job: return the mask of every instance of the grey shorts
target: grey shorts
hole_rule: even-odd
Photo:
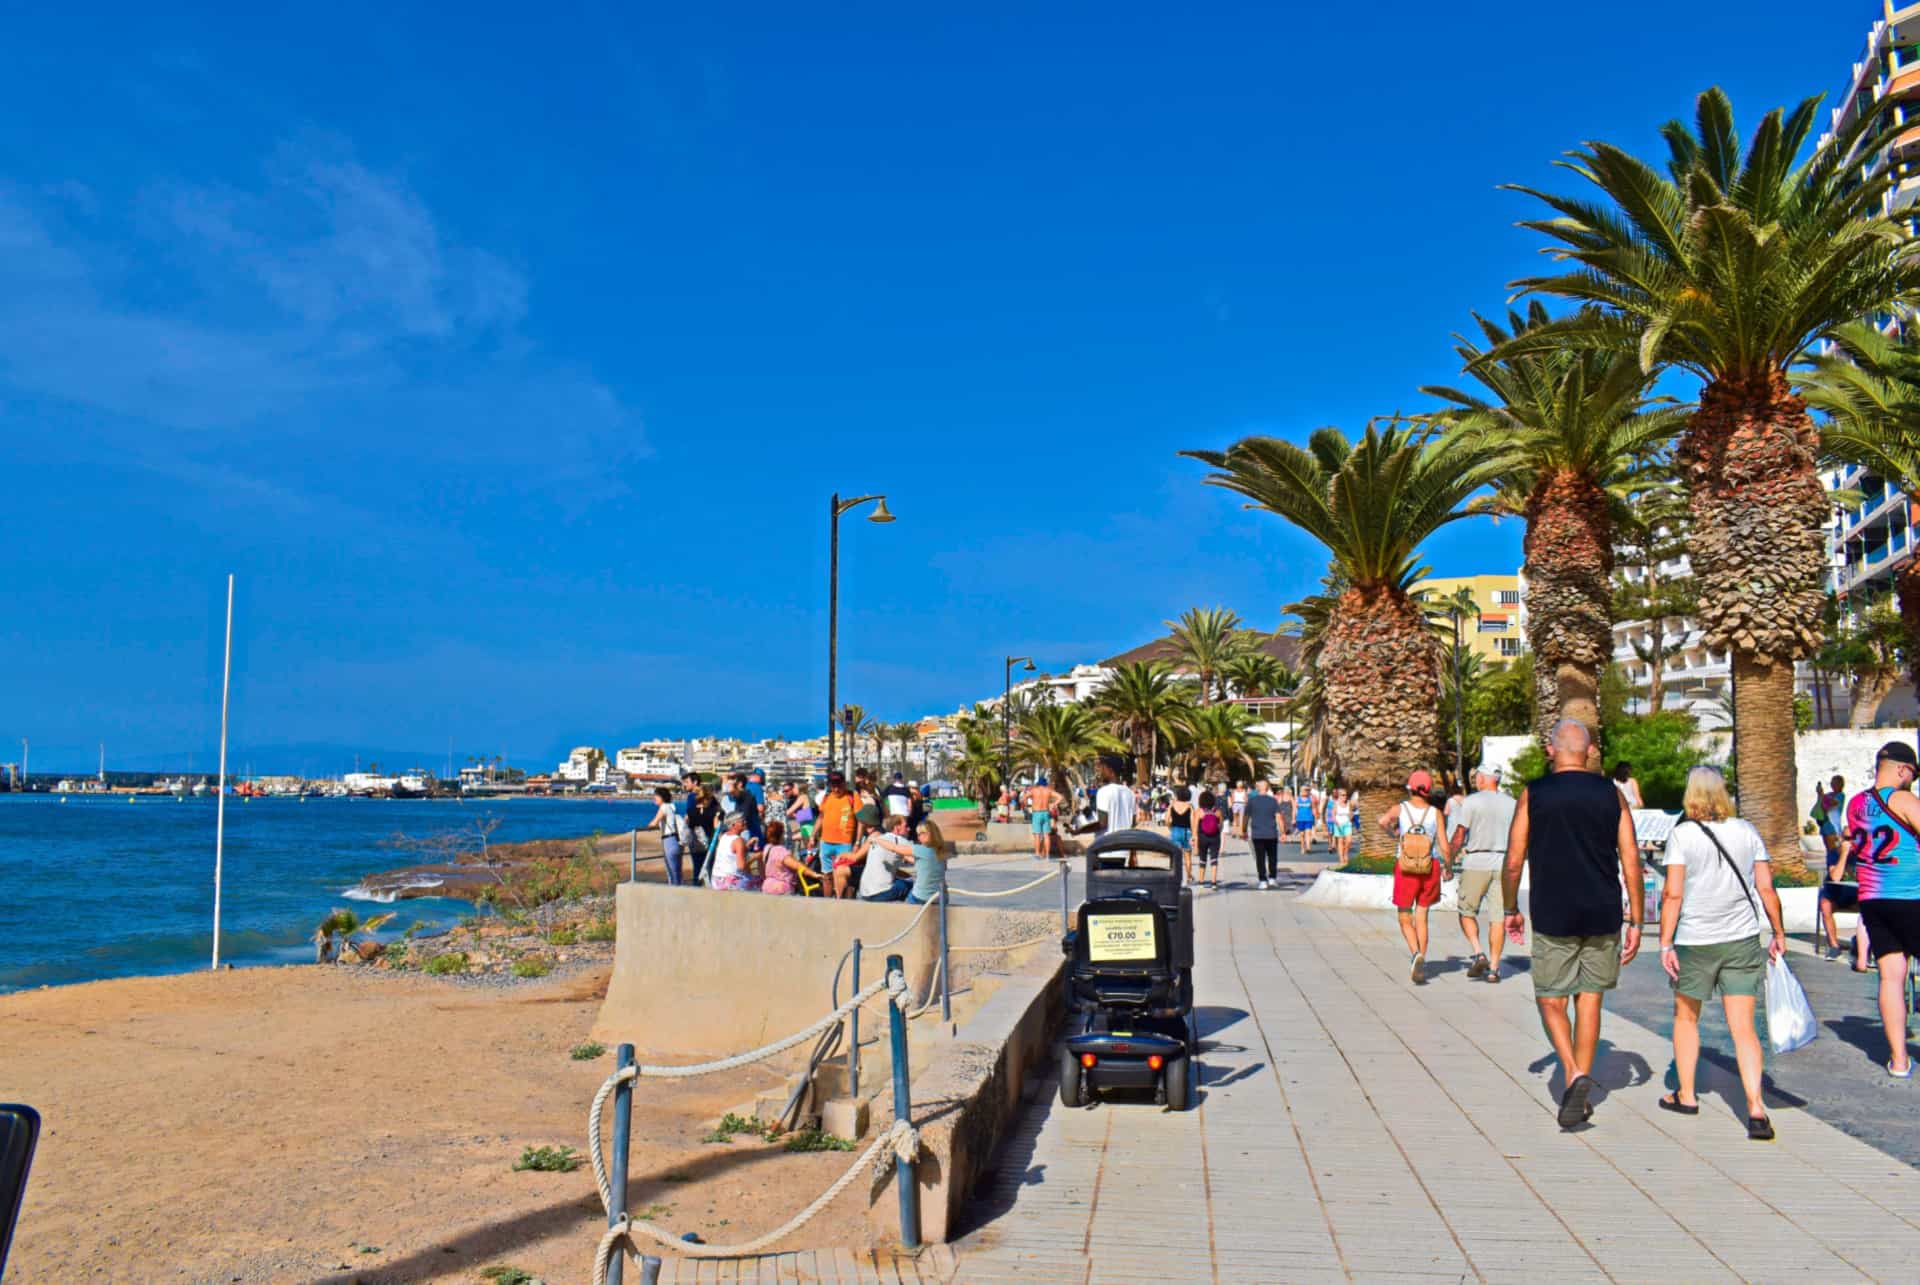
[[[1464,918],[1478,917],[1490,891],[1499,885],[1501,870],[1497,869],[1485,870],[1467,869],[1460,872],[1456,894],[1459,915]]]
[[[1621,943],[1619,933],[1588,936],[1554,936],[1535,932],[1531,946],[1531,972],[1536,998],[1561,998],[1582,993],[1597,993],[1613,989],[1619,980]]]

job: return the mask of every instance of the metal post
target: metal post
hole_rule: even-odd
[[[894,1096],[894,1117],[896,1121],[911,1121],[911,1108],[907,1034],[905,1014],[897,1003],[889,1003]],[[911,1252],[920,1248],[918,1198],[915,1159],[899,1159],[897,1163],[901,1234],[902,1246]],[[889,979],[904,975],[903,957],[889,954],[886,963]]]
[[[1453,664],[1455,690],[1454,695],[1456,731],[1456,789],[1467,789],[1464,767],[1463,693],[1461,679],[1461,651],[1460,614],[1457,607],[1453,614],[1454,637]]]
[[[850,1042],[848,1058],[850,1096],[858,1100],[860,1073],[860,1011],[856,1007],[849,1016],[850,1028]],[[857,994],[861,988],[862,943],[857,937],[852,944],[852,993]]]
[[[608,1225],[613,1227],[626,1212],[631,1115],[632,1081],[625,1081],[616,1086],[613,1101],[613,1135],[609,1182],[612,1197],[608,1214]],[[617,1252],[609,1259],[607,1285],[621,1285],[625,1252]],[[617,1069],[623,1069],[634,1064],[635,1052],[633,1044],[623,1043],[617,1047]]]
[[[841,509],[838,493],[834,492],[830,497],[829,647],[827,707],[828,711],[828,736],[827,759],[829,772],[836,770],[837,694],[837,587],[838,565],[838,525]]]
[[[630,857],[629,882],[637,881],[637,838],[638,832],[637,828],[630,833]]]
[[[647,1255],[641,1258],[641,1280],[640,1285],[657,1285],[662,1264],[662,1259],[657,1256]]]
[[[1009,820],[1011,820],[1011,750],[1010,733],[1011,685],[1010,680],[1012,659],[1008,658],[1005,662],[1003,673],[1004,680],[1003,703],[1003,765],[1002,788],[1009,798]]]
[[[1070,861],[1063,856],[1059,869],[1061,888],[1061,922],[1063,935],[1070,930],[1069,887],[1069,879]]]
[[[938,894],[940,901],[938,928],[939,932],[940,954],[939,964],[943,1022],[951,1023],[948,910],[950,899],[945,888],[944,883]]]

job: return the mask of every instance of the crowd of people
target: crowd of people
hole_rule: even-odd
[[[770,791],[760,771],[726,776],[716,788],[687,773],[678,793],[665,785],[655,790],[656,812],[652,825],[660,838],[667,883],[673,886],[692,884],[722,891],[750,891],[773,895],[819,895],[875,901],[929,902],[942,889],[951,846],[932,816],[920,787],[897,772],[882,786],[869,769],[859,768],[850,782],[843,772],[831,772],[822,792],[791,782]]]

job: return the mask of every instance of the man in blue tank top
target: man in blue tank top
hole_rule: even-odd
[[[1847,832],[1841,847],[1841,863],[1851,862],[1857,872],[1860,921],[1868,940],[1868,949],[1879,963],[1879,1007],[1889,1046],[1888,1073],[1897,1078],[1911,1078],[1913,1069],[1906,1049],[1905,981],[1910,959],[1920,953],[1920,802],[1910,790],[1920,766],[1914,746],[1900,741],[1889,741],[1876,754],[1874,787],[1853,797],[1846,809]]]
[[[1592,735],[1580,721],[1565,718],[1555,725],[1548,745],[1552,771],[1529,785],[1518,799],[1501,880],[1509,935],[1525,930],[1518,898],[1522,869],[1531,864],[1530,906],[1534,924],[1530,966],[1539,1013],[1566,1080],[1557,1120],[1563,1129],[1575,1128],[1591,1117],[1592,1070],[1600,1031],[1603,992],[1616,987],[1620,968],[1637,954],[1640,938],[1641,870],[1631,813],[1614,783],[1588,766]]]

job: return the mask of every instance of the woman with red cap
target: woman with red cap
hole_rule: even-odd
[[[1448,855],[1447,838],[1440,810],[1431,804],[1432,775],[1422,768],[1411,773],[1407,782],[1407,798],[1379,819],[1381,827],[1397,839],[1392,895],[1400,929],[1411,953],[1411,981],[1425,985],[1425,958],[1428,942],[1428,910],[1439,900]]]

